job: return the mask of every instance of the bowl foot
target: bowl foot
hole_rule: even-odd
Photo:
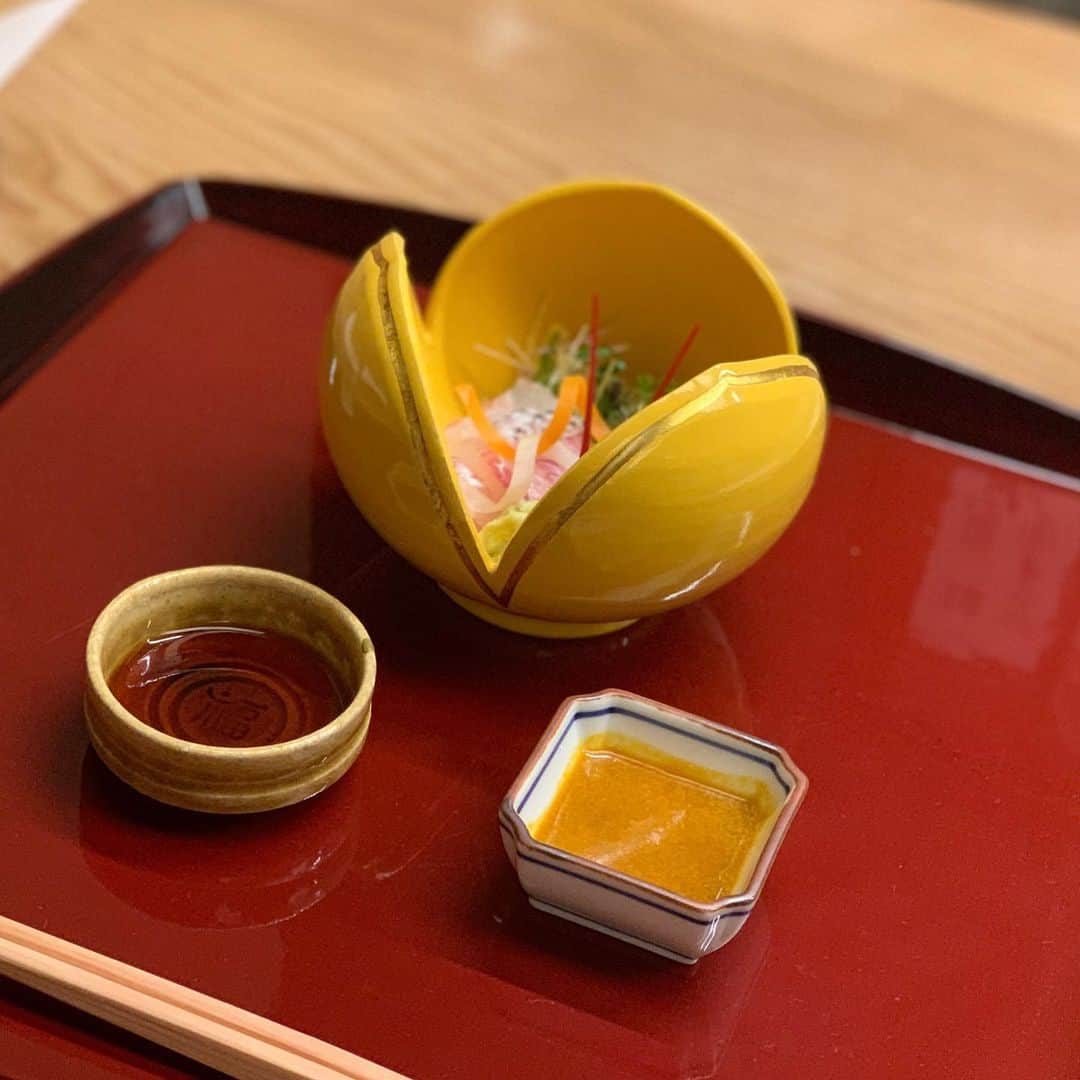
[[[448,597],[471,614],[497,627],[528,636],[563,639],[584,638],[607,634],[632,625],[637,619],[609,622],[583,623],[541,619],[513,613],[504,609],[474,601],[449,589],[442,588]]]

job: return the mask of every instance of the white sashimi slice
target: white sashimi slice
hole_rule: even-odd
[[[445,433],[447,449],[456,471],[465,487],[482,490],[490,499],[496,499],[505,488],[510,475],[510,464],[493,451],[480,435],[473,421],[466,417],[449,426]]]
[[[445,432],[447,446],[468,511],[479,529],[524,499],[537,502],[579,457],[582,423],[576,415],[568,423],[561,438],[541,455],[537,454],[538,444],[554,413],[556,398],[546,387],[527,379],[520,379],[509,389],[485,405],[485,413],[502,438],[516,447],[513,464],[497,454],[483,438],[472,420],[467,416],[450,425]]]
[[[526,498],[533,501],[539,500],[580,456],[580,434],[573,437],[565,437],[554,443],[537,462]]]
[[[528,378],[519,378],[513,385],[493,399],[485,404],[485,413],[495,423],[499,418],[515,411],[522,410],[543,413],[554,409],[557,397],[546,387]]]
[[[484,525],[489,520],[501,514],[515,505],[525,497],[533,478],[536,462],[536,453],[540,436],[536,434],[523,438],[517,446],[512,470],[509,482],[502,496],[494,502],[475,489],[466,499],[478,527]]]
[[[564,471],[576,462],[580,456],[581,435],[579,431],[562,437],[544,453],[543,458],[549,458]]]
[[[544,458],[537,461],[535,469],[525,497],[531,501],[538,501],[551,487],[565,470],[549,458]]]

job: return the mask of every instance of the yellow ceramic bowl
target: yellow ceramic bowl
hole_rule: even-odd
[[[762,555],[790,523],[812,485],[824,437],[827,404],[815,366],[798,353],[793,316],[765,266],[743,242],[701,208],[662,187],[633,182],[588,182],[550,188],[511,207],[472,230],[453,251],[436,279],[425,321],[412,293],[402,237],[392,232],[366,252],[342,288],[329,320],[321,379],[322,421],[332,458],[353,500],[385,540],[476,615],[511,629],[546,636],[587,636],[692,601],[730,580]],[[513,384],[517,371],[476,351],[475,345],[527,340],[542,308],[544,324],[582,325],[593,293],[620,341],[631,343],[634,365],[660,375],[693,324],[703,327],[675,388],[616,428],[570,468],[527,517],[497,561],[486,554],[462,500],[441,433],[463,413],[452,387],[467,380],[489,397]]]

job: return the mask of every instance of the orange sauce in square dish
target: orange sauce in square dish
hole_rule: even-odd
[[[760,850],[760,838],[780,807],[765,782],[750,777],[721,773],[663,753],[644,743],[611,731],[590,736],[578,747],[548,808],[529,826],[534,839],[699,902],[710,903],[743,887],[749,857]]]

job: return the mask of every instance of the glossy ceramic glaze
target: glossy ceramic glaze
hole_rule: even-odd
[[[90,741],[108,769],[141,793],[174,806],[211,813],[246,813],[276,809],[306,799],[336,782],[354,762],[367,737],[375,675],[375,652],[363,624],[335,598],[305,581],[269,570],[240,566],[206,566],[161,573],[130,585],[109,603],[95,621],[87,641],[85,714]],[[147,640],[189,626],[231,625],[283,633],[314,650],[332,670],[340,685],[349,689],[345,705],[331,722],[297,738],[262,746],[207,745],[183,739],[149,725],[126,709],[108,684],[116,668]]]
[[[791,313],[768,272],[748,248],[710,215],[663,188],[643,184],[595,182],[555,187],[513,206],[467,234],[436,279],[425,324],[414,297],[401,236],[391,233],[363,255],[335,301],[326,336],[321,386],[323,425],[331,455],[350,494],[374,528],[396,549],[481,617],[518,631],[546,636],[579,636],[610,631],[631,620],[691,602],[741,573],[776,541],[805,499],[816,470],[825,430],[825,397],[815,365],[799,355]],[[469,380],[486,396],[500,393],[517,373],[474,349],[476,342],[500,345],[510,336],[525,341],[542,303],[549,322],[580,326],[595,291],[640,365],[660,375],[691,325],[703,324],[678,387],[625,422],[572,466],[525,520],[497,562],[484,551],[461,498],[441,432],[463,413],[452,387]]]
[[[734,730],[624,691],[611,690],[597,694],[574,697],[563,703],[500,806],[499,823],[505,850],[535,908],[575,922],[682,963],[691,964],[731,941],[744,926],[757,901],[781,843],[807,790],[807,780],[782,749]],[[764,784],[776,812],[760,830],[746,861],[735,892],[710,902],[700,902],[539,840],[534,825],[550,805],[578,749],[591,735],[616,733],[692,766]]]
[[[853,417],[834,417],[814,492],[788,532],[753,569],[703,601],[589,642],[544,642],[501,632],[460,611],[367,528],[338,481],[320,435],[311,346],[352,262],[215,221],[187,228],[0,407],[0,564],[17,570],[0,577],[0,810],[0,912],[358,1051],[421,1080],[742,1077],[764,1080],[863,1080],[867,1077],[1075,1080],[1080,989],[1080,810],[1074,788],[1080,769],[1080,498],[1072,489],[936,448]],[[259,816],[208,818],[143,799],[108,773],[89,748],[80,712],[86,635],[98,611],[127,583],[180,565],[255,564],[302,576],[329,590],[358,614],[378,647],[378,717],[356,766],[317,799]],[[688,969],[532,909],[492,827],[496,808],[563,698],[612,684],[783,745],[813,781],[751,920],[717,956]],[[25,1080],[179,1077],[192,1069],[0,982],[0,1073]],[[892,399],[905,401],[908,357],[876,347],[868,373],[897,372]],[[326,220],[335,236],[345,213]]]

